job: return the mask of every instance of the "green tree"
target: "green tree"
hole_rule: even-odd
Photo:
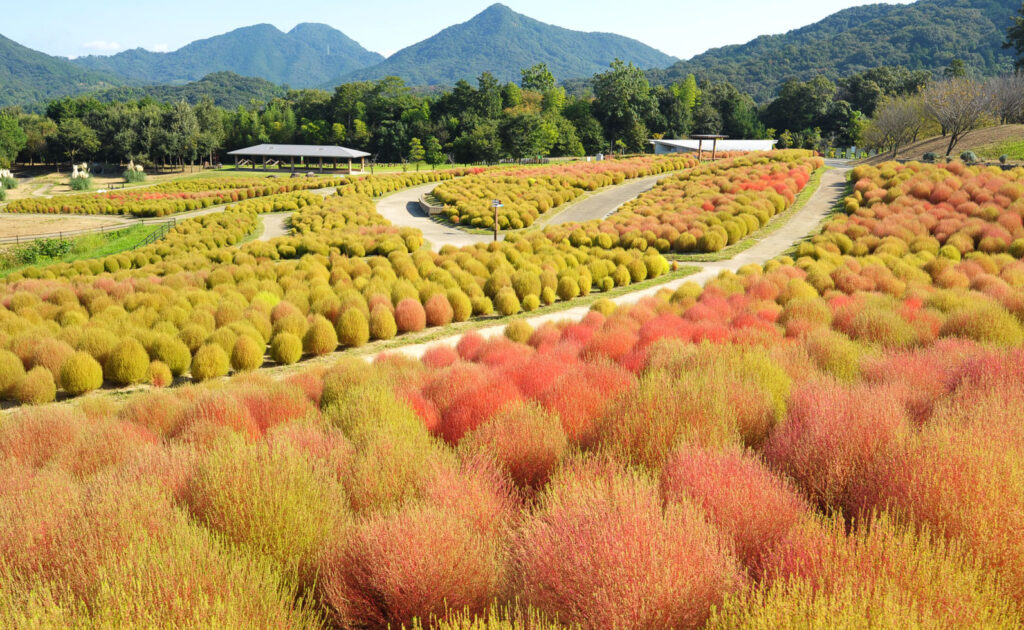
[[[652,94],[650,84],[642,70],[631,63],[627,65],[617,58],[611,65],[611,70],[594,76],[593,87],[595,96],[594,113],[603,126],[609,139],[623,141],[628,151],[643,151],[648,136],[645,121],[658,111]]]
[[[549,69],[546,63],[539,63],[526,69],[521,70],[521,85],[523,89],[535,91],[543,94],[555,88],[556,83],[555,78]]]
[[[537,114],[523,113],[508,117],[501,126],[500,132],[504,148],[511,157],[518,160],[531,156],[543,156],[548,154],[558,138],[558,132],[557,127]]]
[[[408,152],[408,160],[416,164],[419,171],[420,162],[423,162],[426,156],[424,146],[419,138],[414,137],[410,140]]]
[[[1007,39],[1003,45],[1004,48],[1013,49],[1016,57],[1014,67],[1019,71],[1024,69],[1024,1],[1019,11],[1019,15],[1013,17],[1012,22],[1007,31]]]
[[[961,58],[952,58],[948,66],[943,71],[943,76],[949,78],[965,78],[967,75],[967,71],[965,63]]]
[[[466,163],[481,161],[488,163],[497,162],[501,156],[502,146],[496,121],[478,121],[472,129],[459,136],[453,144],[453,148],[457,162]]]
[[[10,115],[0,115],[0,167],[7,168],[13,163],[17,156],[27,145],[27,136],[16,118]]]
[[[51,149],[50,144],[55,140],[57,133],[57,124],[47,117],[38,115],[30,115],[20,118],[19,123],[26,134],[26,145],[24,149],[31,164],[38,160],[42,161]]]
[[[83,154],[89,155],[94,153],[100,148],[100,143],[95,131],[87,126],[78,118],[65,118],[58,126],[57,142],[63,154],[73,163],[77,163],[77,158]]]
[[[429,136],[426,141],[425,146],[425,151],[424,155],[426,162],[435,168],[446,161],[446,157],[443,151],[442,146],[438,139],[434,136]]]

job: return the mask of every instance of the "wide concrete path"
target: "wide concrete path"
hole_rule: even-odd
[[[377,202],[377,211],[395,225],[401,227],[410,227],[420,230],[435,252],[445,245],[452,245],[459,247],[493,240],[493,235],[473,234],[448,226],[431,219],[420,207],[418,201],[420,197],[431,192],[439,184],[435,182],[407,189],[385,197]]]
[[[659,180],[672,176],[670,172],[629,181],[620,185],[607,188],[572,204],[564,210],[555,215],[542,225],[557,225],[572,222],[583,222],[591,220],[603,219],[616,211],[624,204],[653,189]]]
[[[824,173],[819,188],[803,207],[790,217],[787,223],[748,249],[727,260],[711,263],[683,263],[688,266],[698,266],[702,269],[694,274],[652,287],[611,298],[617,304],[632,304],[665,290],[673,291],[685,283],[692,282],[703,285],[716,277],[723,271],[736,271],[748,263],[762,264],[781,255],[802,239],[815,233],[819,225],[843,197],[846,190],[846,176],[850,167],[843,165]],[[526,319],[533,327],[549,322],[569,320],[579,322],[589,311],[589,306],[582,306]],[[379,353],[384,354],[398,353],[415,358],[420,358],[428,348],[440,345],[455,345],[462,335],[456,335],[422,344],[410,345]],[[475,330],[479,334],[486,337],[504,334],[505,324]],[[378,355],[367,355],[371,359]]]
[[[291,234],[290,221],[293,212],[280,212],[282,213],[262,214],[261,218],[263,225],[263,232],[258,241],[268,241],[276,237],[287,236]]]

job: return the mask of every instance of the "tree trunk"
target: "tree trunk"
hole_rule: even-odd
[[[950,142],[947,149],[946,156],[948,159],[958,139],[957,134],[951,134],[950,138]]]

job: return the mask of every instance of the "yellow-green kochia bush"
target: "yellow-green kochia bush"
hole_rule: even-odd
[[[68,395],[77,396],[99,388],[103,385],[103,370],[99,363],[89,354],[83,351],[78,351],[64,362],[60,371],[60,386]]]

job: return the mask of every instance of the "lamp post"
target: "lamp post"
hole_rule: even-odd
[[[494,199],[492,202],[492,206],[494,209],[494,241],[497,242],[498,238],[499,225],[498,224],[498,209],[504,206],[499,199]]]

